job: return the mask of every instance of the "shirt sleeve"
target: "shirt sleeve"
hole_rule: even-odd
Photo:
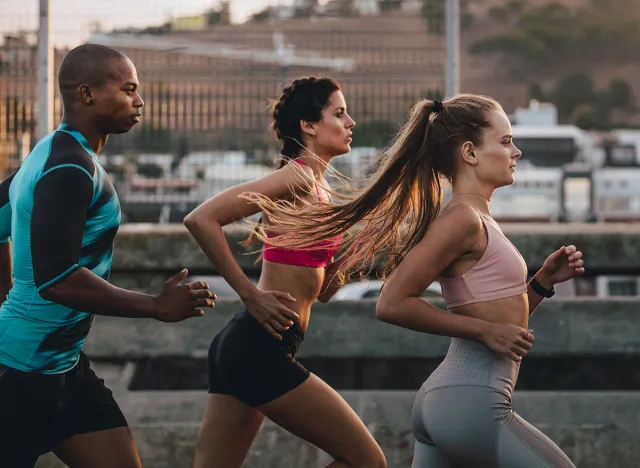
[[[11,232],[11,226],[12,212],[9,200],[9,187],[15,175],[15,172],[0,183],[0,243],[5,243],[10,240]]]
[[[35,284],[39,293],[61,282],[79,267],[78,263],[81,255],[87,212],[93,198],[93,179],[86,169],[79,165],[66,164],[50,168],[39,180],[35,188],[31,222],[31,250]]]

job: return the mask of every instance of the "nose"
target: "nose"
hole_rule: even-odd
[[[514,145],[515,151],[516,151],[514,155],[512,156],[514,160],[515,159],[519,159],[522,155],[523,154],[521,150]]]
[[[140,95],[137,92],[133,104],[135,108],[141,108],[144,106],[144,102]]]
[[[353,128],[356,124],[356,122],[350,117],[352,116],[348,116],[348,118],[346,124],[346,128],[349,129]]]

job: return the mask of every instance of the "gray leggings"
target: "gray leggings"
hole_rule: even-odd
[[[498,357],[481,344],[465,340],[453,339],[447,357],[419,391],[413,407],[412,422],[416,439],[412,468],[576,468],[571,461],[553,441],[514,413],[511,404],[511,393],[517,377],[519,365],[505,358]]]

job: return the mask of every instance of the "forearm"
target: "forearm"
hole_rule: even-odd
[[[323,283],[321,287],[321,292],[318,298],[319,301],[325,303],[331,299],[340,288],[342,284],[339,279],[337,273],[340,267],[345,261],[344,257],[340,257],[339,259],[331,263],[327,266]]]
[[[0,305],[4,302],[13,284],[12,267],[11,246],[11,242],[10,241],[0,244]]]
[[[540,295],[528,284],[527,287],[528,302],[529,308],[529,316],[532,316],[534,312],[540,304],[543,301],[544,297]],[[541,285],[547,289],[551,289],[553,286],[553,284],[546,276],[542,271],[538,271],[534,276]]]
[[[59,283],[40,292],[43,298],[70,308],[92,314],[130,318],[155,318],[156,308],[155,296],[135,292],[116,287],[85,268],[80,267]]]
[[[255,286],[245,274],[237,262],[228,244],[221,225],[216,222],[204,222],[187,218],[185,221],[185,225],[200,247],[217,271],[238,294],[243,301],[247,299],[255,290]]]
[[[376,311],[376,316],[382,321],[405,328],[423,333],[481,341],[490,323],[480,319],[446,312],[417,297],[410,297],[401,300],[393,305],[387,305],[383,302],[379,302]]]

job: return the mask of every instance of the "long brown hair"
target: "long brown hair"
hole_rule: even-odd
[[[402,259],[424,236],[441,209],[443,196],[441,182],[443,177],[451,181],[456,168],[456,154],[463,143],[469,140],[476,145],[482,145],[484,133],[491,125],[487,114],[492,110],[502,110],[501,106],[491,98],[477,95],[461,94],[440,103],[425,99],[419,100],[412,109],[408,120],[400,130],[391,145],[382,155],[380,167],[366,189],[345,202],[320,206],[311,203],[301,207],[290,201],[273,201],[258,194],[243,194],[244,197],[258,203],[280,235],[269,239],[270,244],[282,248],[310,248],[311,244],[345,233],[361,223],[361,229],[348,237],[344,260],[337,273],[342,281],[355,270],[366,276],[373,269],[376,258],[385,256],[380,271],[382,278],[391,273]],[[266,241],[266,234],[263,227],[258,227],[256,236]]]
[[[274,132],[278,140],[282,141],[281,157],[278,169],[283,168],[288,162],[297,158],[302,150],[303,139],[300,121],[319,122],[322,118],[322,111],[327,107],[334,92],[341,90],[340,84],[334,79],[327,77],[311,77],[297,78],[289,85],[284,88],[279,99],[271,103],[271,128]],[[247,246],[260,237],[259,232],[262,221],[261,217],[252,233],[242,244]]]

